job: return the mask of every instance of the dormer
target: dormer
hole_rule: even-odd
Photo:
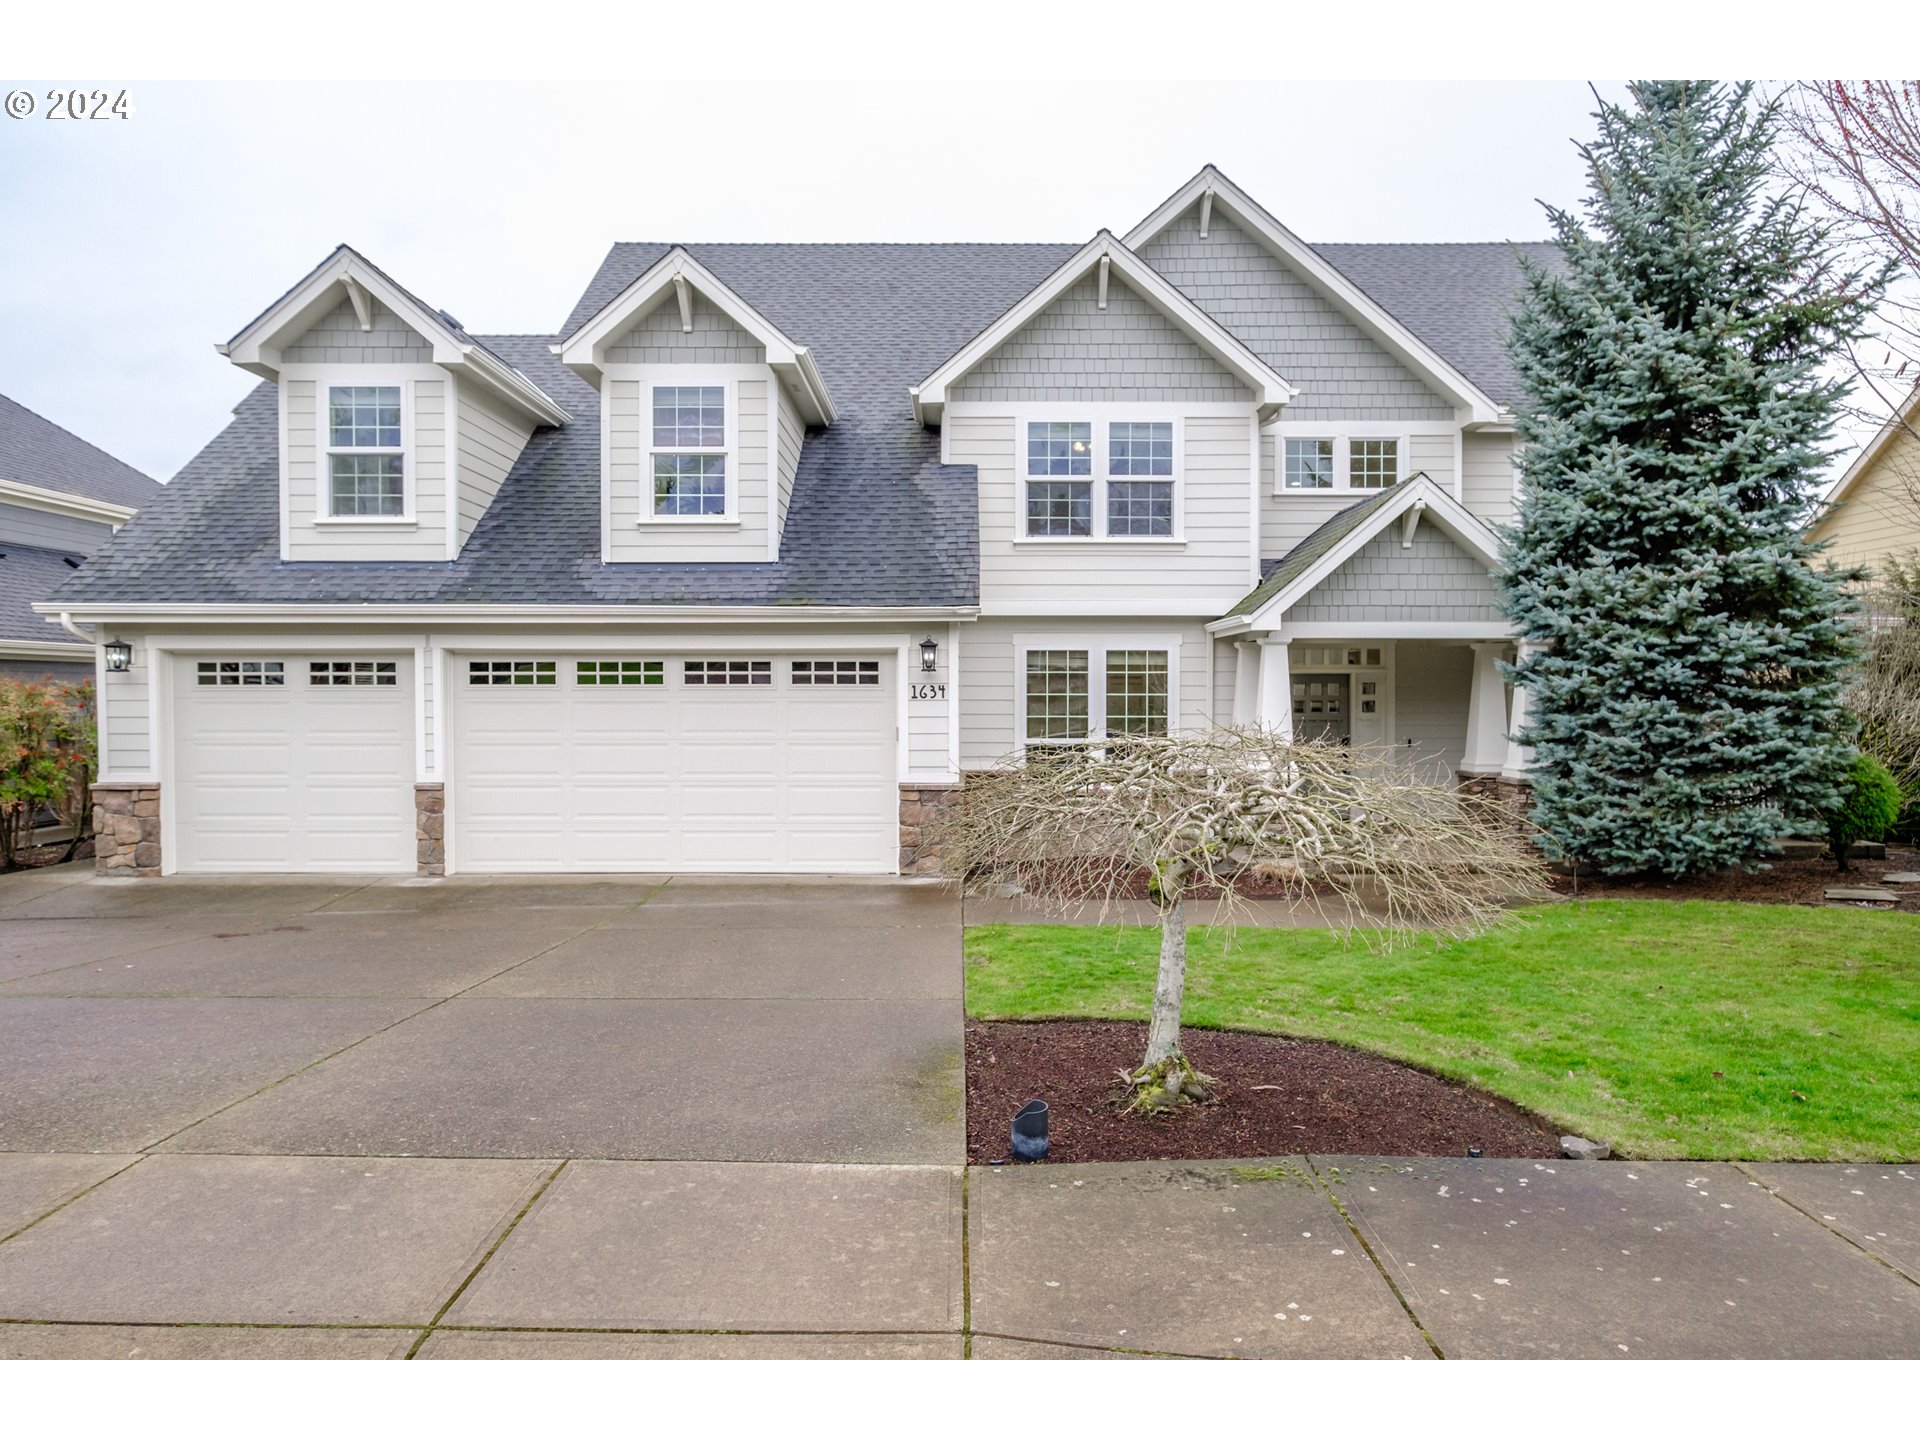
[[[425,304],[348,246],[342,246],[218,351],[244,370],[278,384],[282,560],[443,562],[455,558],[536,427],[565,424],[570,416],[537,385],[467,332],[451,316]]]
[[[832,424],[836,410],[812,355],[677,245],[554,349],[561,362],[600,391],[602,420],[602,560],[609,562],[727,563],[776,561],[806,428]]]

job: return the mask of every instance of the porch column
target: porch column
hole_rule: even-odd
[[[1259,701],[1257,723],[1288,740],[1292,739],[1292,713],[1288,642],[1283,636],[1272,635],[1259,639]]]
[[[1460,768],[1464,774],[1499,774],[1508,757],[1506,685],[1498,667],[1507,647],[1504,641],[1486,641],[1472,644],[1473,664],[1470,688],[1466,744]]]
[[[1501,773],[1503,779],[1516,782],[1525,782],[1533,763],[1533,750],[1509,737]],[[1528,724],[1529,712],[1528,690],[1516,685],[1512,691],[1509,735],[1516,735]],[[1533,647],[1523,642],[1519,647],[1519,657],[1524,659]]]
[[[1232,705],[1232,722],[1237,727],[1249,727],[1257,723],[1258,713],[1260,648],[1256,640],[1236,640],[1235,644],[1235,682]]]

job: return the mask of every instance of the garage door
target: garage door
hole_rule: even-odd
[[[173,690],[172,852],[180,870],[212,872],[411,872],[415,869],[412,664],[408,658],[261,655],[176,659]]]
[[[453,662],[453,865],[462,872],[576,871],[893,873],[897,864],[896,695],[891,657],[851,656],[459,657]]]

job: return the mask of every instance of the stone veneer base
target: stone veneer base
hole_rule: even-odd
[[[99,874],[132,877],[159,877],[162,863],[160,803],[160,788],[156,783],[104,782],[92,785],[95,868]]]
[[[941,856],[929,829],[939,816],[958,796],[962,787],[958,785],[901,785],[900,791],[899,838],[899,869],[902,876],[939,875],[941,868]]]
[[[444,836],[444,785],[440,783],[419,783],[414,786],[416,817],[416,873],[420,876],[444,876],[446,872]]]

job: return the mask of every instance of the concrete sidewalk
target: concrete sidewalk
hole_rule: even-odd
[[[1134,1356],[1357,1358],[1585,1357],[1920,1358],[1920,1168],[1896,1166],[1761,1166],[1295,1157],[1267,1161],[982,1168],[939,1166],[163,1154],[136,1155],[0,1155],[0,1350],[0,1357],[656,1357],[1123,1358]]]

